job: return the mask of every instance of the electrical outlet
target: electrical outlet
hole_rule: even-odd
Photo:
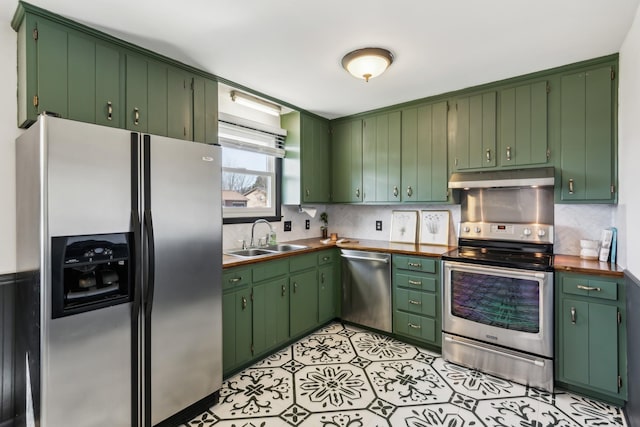
[[[305,230],[309,230],[310,228],[310,221],[311,220],[307,219],[305,221]]]
[[[292,230],[292,222],[290,221],[284,221],[284,231],[287,232]]]
[[[382,231],[382,222],[381,220],[377,220],[376,223],[376,231]]]

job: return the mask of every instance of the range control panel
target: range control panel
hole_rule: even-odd
[[[461,222],[459,230],[459,238],[491,240],[503,240],[522,241],[553,244],[554,234],[552,225],[544,224],[525,224],[503,223],[468,222]]]

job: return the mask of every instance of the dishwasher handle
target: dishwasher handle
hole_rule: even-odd
[[[341,254],[341,257],[349,259],[363,260],[366,261],[374,261],[381,262],[386,264],[390,263],[388,258],[380,258],[364,257],[360,256],[350,255]]]

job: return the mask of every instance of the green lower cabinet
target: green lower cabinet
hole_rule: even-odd
[[[393,332],[399,335],[403,335],[423,342],[434,347],[441,347],[441,329],[440,276],[440,264],[437,259],[402,255],[393,255],[392,263],[393,267]]]
[[[318,274],[318,301],[319,323],[323,323],[329,321],[337,316],[337,311],[336,302],[338,293],[336,287],[337,282],[335,273],[336,269],[333,264],[319,267]]]
[[[313,269],[302,273],[291,275],[289,279],[290,289],[290,331],[292,337],[296,337],[318,325],[318,289],[317,270]]]
[[[245,288],[240,290],[230,292],[223,294],[223,371],[226,373],[247,362],[252,359],[252,313],[250,288]]]
[[[557,380],[561,383],[577,387],[579,391],[599,397],[626,400],[626,333],[624,321],[625,314],[623,284],[615,281],[589,276],[580,275],[560,274],[558,279],[561,285],[557,287],[557,329],[556,362]],[[618,299],[611,301],[612,287],[618,287]],[[592,286],[596,282],[606,287]],[[586,291],[585,287],[593,290]],[[583,292],[584,296],[578,293]]]
[[[280,279],[264,283],[258,285],[254,285],[252,292],[253,304],[253,346],[254,354],[258,355],[272,349],[285,342],[289,339],[289,290],[288,279],[285,277]]]

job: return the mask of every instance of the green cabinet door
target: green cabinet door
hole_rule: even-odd
[[[618,310],[616,306],[582,301],[565,298],[562,305],[562,350],[561,361],[565,378],[573,382],[613,393],[618,393],[618,324],[617,320]]]
[[[74,120],[91,123],[95,123],[96,117],[95,111],[96,103],[95,97],[96,81],[96,45],[94,41],[84,36],[73,33],[68,33],[68,118]]]
[[[580,201],[611,202],[615,199],[613,174],[614,130],[614,121],[612,67],[608,66],[563,76],[561,80],[561,197],[562,201]]]
[[[448,105],[446,101],[435,104],[406,109],[402,111],[401,178],[401,196],[403,202],[417,202],[446,201],[448,194],[447,149]]]
[[[95,113],[95,120],[96,124],[121,128],[124,110],[121,95],[121,54],[117,49],[98,43],[95,47]]]
[[[312,197],[305,198],[305,202],[325,203],[331,201],[331,166],[329,125],[328,121],[320,119],[313,118],[311,122],[313,126],[313,134],[312,159],[303,161],[302,176],[303,182],[308,182],[310,178],[313,183],[313,192]],[[305,173],[305,167],[310,164],[314,164],[313,175],[309,177]],[[303,118],[303,123],[307,118]]]
[[[252,325],[251,298],[249,288],[223,294],[223,371],[226,373],[238,366],[249,361],[252,356]]]
[[[139,132],[148,132],[147,85],[148,79],[147,70],[148,66],[147,61],[134,55],[126,55],[126,96],[125,125],[127,129]],[[154,91],[166,91],[161,84],[160,87],[154,88]]]
[[[173,67],[167,67],[167,116],[166,120],[167,132],[167,136],[174,138],[189,140],[193,140],[193,128],[192,119],[193,113],[192,109],[193,107],[191,83],[192,77],[188,73]]]
[[[363,149],[362,140],[363,136],[362,131],[362,120],[351,120],[334,124],[333,128],[331,146],[331,154],[333,170],[332,190],[333,202],[354,203],[363,201],[363,190],[362,161]]]
[[[68,89],[67,85],[68,67],[68,31],[63,27],[43,19],[37,22],[38,37],[37,42],[37,92],[33,95],[37,97],[37,112],[41,113],[45,111],[57,113],[62,117],[68,118]]]
[[[336,317],[337,309],[336,310],[337,292],[336,286],[338,282],[336,279],[335,268],[333,264],[329,264],[321,267],[318,270],[318,310],[319,314],[318,323],[324,323]]]
[[[253,286],[253,336],[254,354],[258,355],[276,347],[280,344],[287,341],[289,337],[289,289],[287,277]]]
[[[217,82],[212,80],[199,77],[193,77],[193,140],[197,142],[201,142],[209,144],[218,144],[218,93]]]
[[[392,112],[363,119],[362,148],[362,168],[363,202],[371,202],[400,201],[400,154],[401,132],[401,112]]]
[[[543,81],[506,89],[500,91],[500,166],[517,166],[537,164],[543,164],[548,161],[547,152],[547,81]]]
[[[290,328],[291,336],[294,337],[312,329],[317,325],[318,319],[318,289],[317,270],[313,269],[302,273],[292,274],[289,279],[290,289]]]
[[[454,148],[454,170],[486,168],[485,167],[496,167],[496,92],[486,93],[458,99],[456,103],[457,115],[457,124]]]

